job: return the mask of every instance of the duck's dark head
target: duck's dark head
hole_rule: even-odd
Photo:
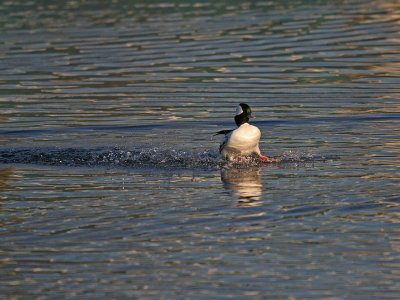
[[[251,116],[251,111],[250,107],[247,104],[241,103],[237,106],[235,118],[235,123],[239,126],[245,123],[248,123],[249,119]]]

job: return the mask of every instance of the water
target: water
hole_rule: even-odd
[[[0,293],[3,298],[108,298],[173,299],[264,298],[397,299],[400,293],[399,185],[400,71],[400,11],[397,1],[212,1],[70,1],[64,2],[11,0],[0,3],[0,219],[1,225],[0,262]],[[223,165],[217,151],[220,137],[212,136],[217,130],[234,128],[233,115],[238,102],[248,102],[257,118],[252,121],[262,132],[260,147],[265,156],[283,155],[283,163],[263,165],[250,161],[244,165]]]

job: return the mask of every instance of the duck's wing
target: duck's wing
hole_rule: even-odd
[[[219,132],[222,132],[217,134],[225,134],[225,135],[220,144],[219,149],[220,154],[226,145],[230,137],[232,132],[234,131],[232,130],[223,130]]]
[[[232,130],[222,130],[215,133],[214,136],[221,134],[226,135],[233,131],[235,129],[230,129]]]

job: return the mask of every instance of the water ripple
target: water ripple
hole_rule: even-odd
[[[340,113],[342,107],[340,102],[321,109],[321,103],[326,103],[326,97],[340,99],[351,93],[351,103],[362,102],[364,106],[372,105],[378,100],[385,99],[385,109],[399,110],[394,101],[400,94],[397,83],[399,62],[397,54],[398,42],[398,23],[394,11],[398,10],[396,5],[384,4],[366,6],[353,2],[346,4],[347,9],[339,9],[334,5],[305,5],[299,2],[282,14],[277,8],[285,5],[273,2],[266,6],[251,1],[242,7],[241,13],[227,13],[231,10],[219,3],[198,6],[190,2],[182,6],[175,3],[166,6],[149,4],[138,5],[120,1],[110,10],[96,9],[104,19],[111,18],[113,26],[94,27],[96,14],[86,12],[94,3],[75,4],[83,10],[72,7],[47,7],[49,14],[31,5],[12,1],[0,5],[3,12],[21,6],[26,11],[8,15],[10,19],[18,21],[2,33],[0,79],[4,93],[12,95],[12,102],[26,104],[4,107],[4,117],[17,131],[22,124],[10,121],[14,118],[42,126],[50,125],[54,116],[61,125],[72,122],[62,110],[67,108],[70,114],[78,114],[80,120],[91,124],[95,121],[81,113],[104,115],[113,113],[113,121],[128,125],[129,118],[139,118],[148,123],[158,118],[155,107],[167,107],[168,100],[186,107],[189,103],[191,115],[200,115],[205,98],[210,108],[210,118],[228,118],[230,103],[245,100],[251,103],[283,109],[287,102],[306,102],[318,107],[318,113],[328,115]],[[30,15],[36,15],[43,24],[51,23],[52,30],[30,23]],[[183,117],[188,111],[175,106],[168,112],[176,117]],[[36,106],[37,113],[32,118],[23,113],[25,105]],[[128,109],[132,104],[140,105],[149,114],[145,117],[136,110]],[[151,17],[145,22],[138,22],[137,18],[146,18],[148,10],[157,12],[157,18]],[[217,7],[219,12],[227,11],[216,19],[208,13]],[[48,113],[48,105],[58,105],[59,109]],[[185,20],[185,15],[195,12],[201,14]],[[176,18],[168,19],[172,9],[177,13]],[[309,112],[298,106],[297,114]],[[72,27],[69,18],[80,21]],[[144,9],[147,13],[142,16],[137,14]],[[357,14],[358,9],[369,13]],[[127,109],[116,112],[117,107]],[[60,104],[60,99],[64,99],[66,104]],[[286,114],[276,114],[272,117],[278,117]]]

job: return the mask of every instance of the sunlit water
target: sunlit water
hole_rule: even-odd
[[[0,224],[0,298],[118,298],[160,299],[165,298],[268,298],[397,299],[400,294],[400,178],[399,174],[400,84],[400,7],[397,1],[168,1],[11,1],[0,2]],[[260,147],[264,155],[283,155],[282,164],[263,164],[250,159],[241,164],[224,164],[218,155],[219,130],[234,128],[233,115],[238,102],[248,102],[257,118],[252,121],[263,131]]]

